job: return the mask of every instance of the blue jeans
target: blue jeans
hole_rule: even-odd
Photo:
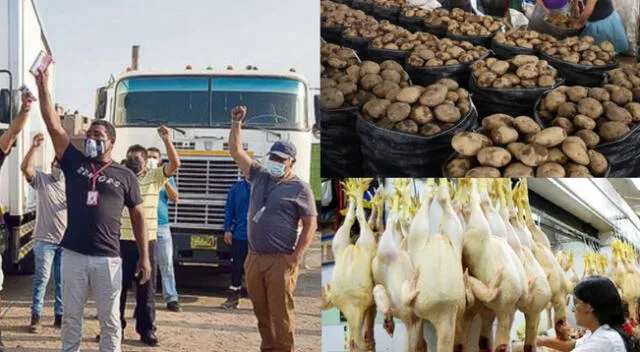
[[[54,311],[55,315],[63,315],[62,289],[61,272],[61,259],[63,248],[57,244],[36,240],[34,245],[35,267],[35,273],[33,283],[32,315],[42,316],[44,301],[47,286],[53,268],[53,273],[55,288],[55,296]]]
[[[171,231],[169,225],[159,225],[158,227],[156,249],[156,262],[159,268],[161,274],[163,295],[166,301],[167,302],[178,301],[178,294],[176,288],[176,284],[174,271],[173,254],[173,247]]]

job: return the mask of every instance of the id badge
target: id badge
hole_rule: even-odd
[[[259,221],[266,209],[266,206],[262,206],[256,213],[253,217],[252,220],[252,221],[258,223],[256,222],[260,222]]]
[[[99,196],[98,191],[88,191],[87,198],[87,205],[90,206],[97,206],[98,204],[98,200]]]

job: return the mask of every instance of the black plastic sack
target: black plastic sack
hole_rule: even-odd
[[[424,17],[408,17],[400,14],[398,18],[398,25],[412,32],[420,32],[424,30]]]
[[[374,14],[373,13],[373,9],[374,5],[372,1],[371,2],[367,1],[359,0],[353,0],[351,5],[350,5],[353,9],[357,10],[361,10],[367,14],[370,15]]]
[[[542,59],[546,60],[564,76],[566,81],[565,85],[579,85],[587,87],[597,87],[602,85],[604,80],[604,74],[608,71],[618,67],[619,63],[617,62],[613,64],[602,66],[589,66],[571,63],[554,58],[541,52],[540,55]]]
[[[367,53],[368,58],[376,63],[381,63],[387,60],[393,60],[397,62],[401,65],[404,65],[405,60],[412,54],[408,51],[396,50],[383,49],[373,48],[370,44]]]
[[[430,33],[440,38],[445,37],[447,32],[447,27],[446,25],[442,25],[436,26],[437,25],[432,25],[424,21],[423,26],[423,30],[428,33]]]
[[[374,3],[373,10],[373,15],[376,19],[381,20],[387,20],[393,24],[398,24],[399,17],[401,13],[401,8],[394,7],[390,8],[381,6]]]
[[[525,48],[517,46],[512,46],[499,43],[492,39],[491,44],[491,48],[494,53],[496,57],[502,60],[507,60],[512,58],[517,55],[537,55],[537,51],[534,49]]]
[[[445,66],[431,67],[417,67],[409,65],[408,58],[405,62],[405,69],[409,75],[413,83],[418,85],[427,86],[443,78],[448,78],[456,81],[462,87],[467,87],[471,71],[470,67],[472,63]],[[485,59],[489,54],[488,52],[477,60]]]
[[[348,6],[352,6],[353,0],[332,0],[334,3],[343,4]]]
[[[329,26],[325,27],[321,27],[321,36],[326,42],[336,44],[340,44],[341,42],[343,32],[348,28],[345,26]]]
[[[438,1],[441,5],[441,9],[449,10],[449,12],[452,8],[452,0],[438,0]]]
[[[320,109],[321,142],[321,171],[322,177],[354,177],[363,176],[362,163],[362,158],[359,138],[355,130],[355,126],[358,116],[359,106],[330,110]]]
[[[482,118],[497,113],[503,113],[514,117],[521,116],[533,116],[534,110],[538,101],[546,92],[554,89],[564,84],[564,79],[560,74],[560,81],[552,87],[528,88],[486,88],[478,86],[475,76],[470,75],[469,82],[469,90],[473,95],[478,114]]]
[[[379,126],[359,116],[356,125],[356,130],[360,138],[361,148],[365,166],[365,173],[369,176],[398,177],[425,177],[440,176],[442,163],[453,150],[451,146],[451,138],[458,133],[476,128],[478,123],[475,109],[472,104],[472,110],[454,127],[433,136],[420,136],[387,129]]]
[[[353,49],[357,54],[361,60],[366,60],[368,56],[368,50],[371,39],[363,37],[357,37],[343,36],[342,39],[341,45]]]
[[[446,33],[446,37],[451,38],[449,39],[460,41],[460,42],[465,41],[471,42],[472,44],[477,45],[483,46],[488,48],[490,45],[492,39],[495,34],[493,34],[482,36],[473,36],[455,35],[447,31]]]

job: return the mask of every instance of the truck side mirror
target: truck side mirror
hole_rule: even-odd
[[[0,123],[4,123],[8,124],[11,122],[12,104],[12,92],[8,89],[0,89]]]
[[[102,87],[98,89],[96,96],[96,101],[95,118],[98,119],[103,119],[106,117],[107,97],[107,91],[106,87]]]

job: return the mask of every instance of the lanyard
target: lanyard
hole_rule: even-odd
[[[93,176],[91,179],[92,183],[92,190],[95,191],[96,187],[96,182],[99,175],[114,162],[110,160],[110,162],[101,167],[100,169],[96,170],[94,165],[92,161],[91,164],[91,168]]]

